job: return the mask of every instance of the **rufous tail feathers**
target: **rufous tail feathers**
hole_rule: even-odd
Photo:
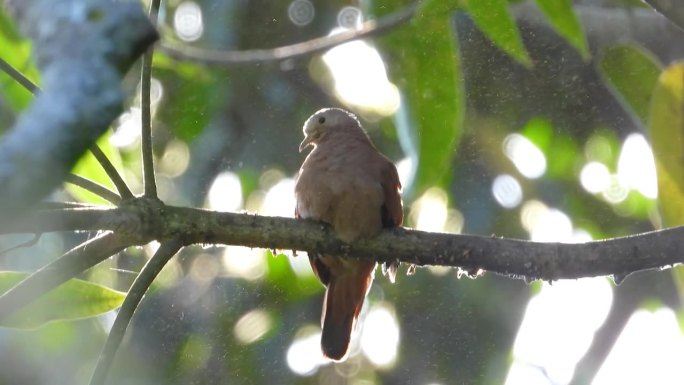
[[[356,277],[349,275],[337,277],[332,277],[327,287],[324,305],[322,338],[321,339],[321,346],[324,356],[336,361],[344,360],[348,352],[353,326],[361,310],[366,295],[372,281],[372,276],[364,277]]]

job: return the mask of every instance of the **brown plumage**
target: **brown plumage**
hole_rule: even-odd
[[[300,152],[310,145],[315,146],[302,165],[295,185],[296,205],[295,213],[298,218],[310,218],[331,224],[337,236],[344,241],[349,242],[377,235],[383,227],[395,227],[402,223],[403,215],[401,199],[399,193],[401,187],[396,169],[392,162],[377,150],[355,116],[342,109],[331,108],[319,110],[306,121],[303,129],[305,137],[300,146]],[[323,328],[321,345],[324,355],[334,360],[342,360],[346,357],[353,328],[373,279],[376,263],[372,261],[353,259],[310,253],[309,258],[314,273],[327,288],[322,315]]]

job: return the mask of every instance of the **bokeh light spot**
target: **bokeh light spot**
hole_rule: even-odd
[[[337,19],[337,23],[339,27],[349,29],[358,29],[361,27],[363,20],[363,16],[362,12],[359,8],[352,6],[345,6],[338,12]]]
[[[222,259],[226,274],[229,276],[237,277],[249,280],[256,280],[262,277],[265,273],[267,267],[263,250],[249,248],[240,246],[227,246],[224,251]]]
[[[306,0],[296,0],[291,2],[288,8],[288,17],[290,21],[294,24],[298,26],[305,26],[312,22],[315,16],[315,10],[314,6],[310,1]]]
[[[346,104],[373,111],[384,116],[388,116],[394,113],[399,107],[400,98],[398,88],[388,80],[384,63],[377,50],[364,41],[353,41],[338,46],[331,49],[322,56],[324,62],[329,69],[334,80],[336,95]],[[338,33],[342,29],[336,29],[332,34]]]
[[[606,317],[612,301],[612,291],[610,285],[605,278],[585,278],[577,280],[563,280],[550,284],[544,283],[541,292],[529,301],[523,321],[517,334],[513,349],[514,361],[505,385],[567,383],[573,375],[575,364],[589,347],[596,329],[600,327]],[[539,375],[545,373],[547,378],[547,382],[541,382]],[[576,314],[583,314],[579,318]]]
[[[184,1],[177,6],[174,15],[174,21],[173,23],[175,32],[179,39],[188,42],[196,41],[203,35],[203,18],[201,9],[198,4],[193,1]]]
[[[492,184],[492,193],[497,202],[504,208],[513,208],[519,205],[523,199],[522,189],[518,181],[512,176],[505,174],[501,175],[498,175],[494,180]]]
[[[294,180],[290,178],[284,178],[272,186],[265,195],[263,204],[260,211],[263,215],[287,217],[293,217],[296,204],[294,193]]]
[[[110,136],[109,143],[118,148],[125,148],[134,145],[141,134],[141,127],[142,123],[141,118],[141,109],[138,107],[131,107],[128,111],[124,112],[118,119],[115,126],[114,133]]]
[[[594,194],[600,193],[606,190],[610,184],[610,173],[607,167],[603,163],[592,161],[584,165],[580,173],[580,183],[587,192]]]
[[[543,153],[537,146],[524,136],[519,134],[510,134],[504,139],[503,148],[505,154],[514,164],[520,173],[527,178],[532,179],[538,178],[544,174],[547,166],[546,159]]]
[[[241,182],[237,174],[230,172],[222,172],[216,177],[209,190],[208,197],[208,207],[213,210],[222,211],[238,211],[242,206],[243,202]]]
[[[185,172],[190,162],[190,150],[186,143],[178,140],[173,140],[167,144],[163,155],[158,163],[158,172],[162,175],[173,178],[179,176]]]
[[[424,231],[439,232],[443,231],[447,218],[447,196],[445,191],[439,188],[434,187],[429,189],[418,199],[414,202],[411,208],[410,215],[413,223],[415,224],[415,228]]]
[[[321,332],[317,332],[296,338],[287,351],[286,358],[289,368],[295,373],[301,376],[307,376],[313,374],[322,364],[327,363],[321,352],[320,345]]]
[[[235,324],[234,329],[234,333],[237,340],[244,344],[250,344],[258,340],[266,334],[271,329],[273,322],[269,313],[261,309],[255,309],[243,315]]]
[[[593,381],[592,385],[625,384],[648,384],[671,385],[684,384],[684,373],[681,369],[682,359],[684,355],[684,337],[674,312],[666,307],[653,312],[642,310],[635,312],[630,318],[598,373]]]
[[[652,199],[657,198],[658,192],[656,168],[651,147],[643,135],[639,134],[630,134],[624,141],[618,160],[617,173],[620,183],[639,192],[645,197]]]
[[[380,306],[376,306],[370,310],[364,321],[363,330],[360,341],[362,351],[371,362],[377,366],[386,367],[394,363],[396,358],[399,341],[399,326],[392,310],[385,304]]]

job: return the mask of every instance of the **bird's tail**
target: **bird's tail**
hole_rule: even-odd
[[[343,360],[347,354],[354,324],[361,310],[367,292],[372,282],[372,272],[358,275],[345,275],[331,278],[326,291],[323,317],[323,328],[321,342],[321,347],[324,355],[332,360],[339,361]]]

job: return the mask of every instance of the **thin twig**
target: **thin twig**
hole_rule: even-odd
[[[31,93],[36,94],[39,90],[38,86],[22,73],[0,57],[0,70],[6,73],[13,79]]]
[[[180,249],[183,245],[182,241],[178,239],[172,239],[163,242],[155,254],[146,264],[136,278],[131,287],[114,322],[99,358],[97,364],[90,382],[91,385],[102,385],[105,383],[107,376],[115,355],[121,343],[132,317],[140,302],[154,280],[165,265]]]
[[[34,245],[39,241],[43,234],[42,232],[40,233],[35,233],[31,239],[25,242],[23,242],[15,246],[13,246],[7,249],[0,251],[0,257],[4,256],[8,253],[14,250],[21,248],[26,248],[30,247]]]
[[[161,42],[160,47],[161,51],[178,60],[188,60],[200,62],[209,65],[245,64],[283,60],[318,53],[344,43],[363,38],[377,36],[389,31],[395,27],[407,22],[414,16],[419,4],[414,3],[401,10],[376,20],[367,21],[357,30],[350,30],[336,35],[320,37],[300,43],[268,49],[259,49],[236,51],[217,50],[201,48],[165,41]]]
[[[133,199],[134,195],[126,183],[111,162],[97,144],[94,144],[90,150],[91,152],[102,167],[116,188],[122,200]]]
[[[141,102],[142,138],[141,143],[143,170],[144,186],[144,197],[157,198],[157,191],[154,170],[154,164],[151,133],[151,108],[150,104],[152,61],[153,59],[154,47],[150,47],[144,55],[142,63],[141,86]],[[161,0],[153,0],[150,5],[149,16],[153,25],[157,26],[157,19]]]
[[[74,174],[70,174],[66,177],[65,181],[89,191],[106,200],[114,204],[114,205],[118,205],[121,201],[121,197],[119,195],[102,185],[90,180]]]

